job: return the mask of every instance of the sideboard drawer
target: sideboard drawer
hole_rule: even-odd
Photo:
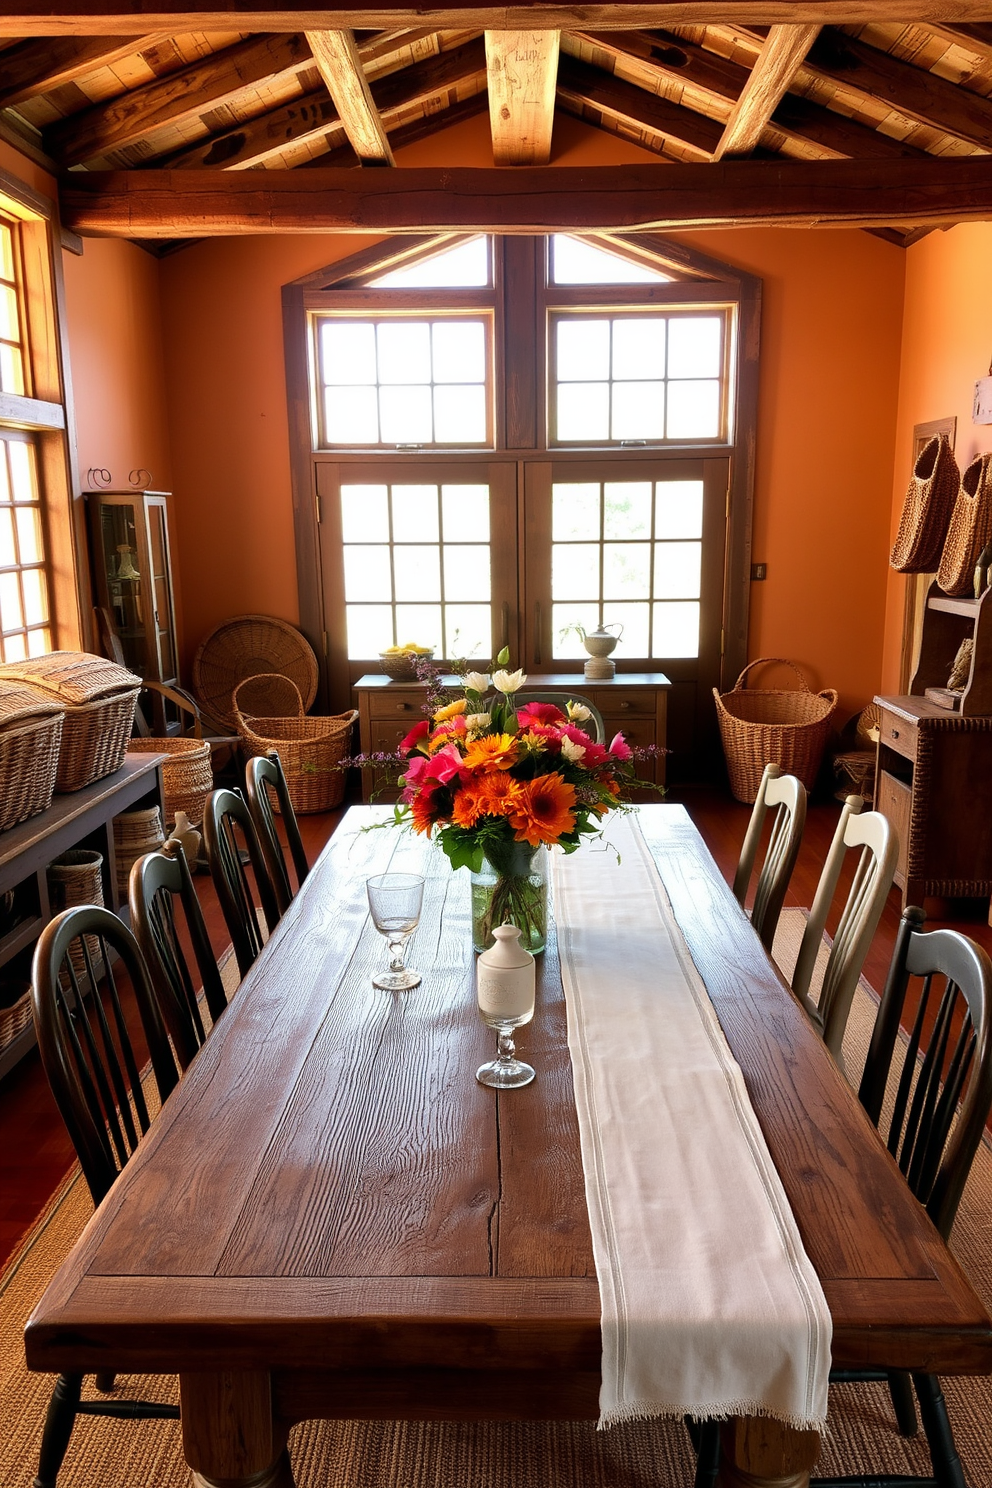
[[[605,717],[618,718],[626,721],[632,717],[655,718],[657,706],[657,692],[652,689],[622,689],[614,686],[609,689],[582,690],[583,695],[589,696]]]
[[[918,730],[915,722],[910,721],[884,708],[880,710],[880,744],[915,762],[917,754]]]
[[[422,711],[425,698],[424,690],[406,692],[387,690],[368,694],[369,717],[380,719],[415,719],[425,716]]]

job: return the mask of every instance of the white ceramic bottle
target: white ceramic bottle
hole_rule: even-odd
[[[477,1070],[477,1078],[481,1083],[505,1090],[527,1084],[535,1077],[530,1066],[516,1059],[512,1031],[530,1021],[533,1015],[535,1002],[535,959],[520,943],[520,930],[516,926],[505,924],[493,928],[494,945],[480,955],[477,964],[477,996],[480,1014],[484,1022],[498,1032],[498,1058]]]

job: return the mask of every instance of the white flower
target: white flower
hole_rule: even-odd
[[[490,680],[487,674],[470,671],[465,675],[464,682],[466,690],[471,690],[483,694],[487,691],[490,685]]]
[[[588,720],[592,717],[590,709],[586,705],[569,701],[566,705],[567,714],[570,720],[574,722],[583,722]]]
[[[498,670],[493,675],[493,683],[497,690],[505,695],[516,692],[526,681],[526,676],[521,668],[513,672],[508,672],[504,670]]]
[[[567,737],[561,738],[561,754],[570,762],[579,765],[582,761],[586,752],[585,746],[579,744]]]
[[[468,735],[473,735],[485,732],[491,726],[491,718],[490,714],[486,712],[466,715],[465,720]]]

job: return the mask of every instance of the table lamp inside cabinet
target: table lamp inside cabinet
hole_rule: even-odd
[[[97,601],[119,641],[124,664],[144,678],[173,686],[178,681],[176,635],[167,492],[130,489],[126,491],[98,490],[87,492]],[[160,735],[177,731],[178,719],[169,716],[169,701],[151,694],[153,733]]]

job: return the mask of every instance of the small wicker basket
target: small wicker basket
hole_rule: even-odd
[[[53,914],[81,905],[104,905],[103,881],[102,876],[103,858],[100,853],[85,849],[71,849],[53,860],[47,870],[50,903]],[[72,964],[78,976],[86,975],[85,957],[80,942],[77,938],[71,944],[69,953]],[[97,936],[86,936],[86,941],[95,973],[99,971],[99,942]]]
[[[266,754],[274,748],[279,752],[293,808],[298,815],[327,811],[340,804],[344,794],[345,773],[337,767],[346,754],[351,730],[358,715],[356,710],[333,716],[310,717],[305,714],[302,697],[294,685],[298,708],[296,716],[281,718],[259,718],[239,711],[240,685],[233,692],[236,724],[249,757]],[[256,679],[246,679],[245,688]]]
[[[63,793],[75,791],[121,768],[130,737],[141,679],[123,667],[104,658],[81,652],[59,651],[0,666],[0,677],[30,685],[40,695],[66,708],[54,791]]]
[[[156,806],[134,810],[118,815],[113,820],[116,867],[116,881],[118,894],[121,899],[127,899],[130,869],[138,858],[161,847],[165,841],[160,810]]]
[[[732,793],[736,799],[752,805],[757,795],[765,765],[770,762],[778,763],[785,772],[797,775],[806,787],[811,790],[817,775],[839,695],[831,688],[813,694],[798,666],[782,658],[761,658],[744,667],[732,691],[722,694],[713,691]],[[799,676],[803,690],[746,690],[743,685],[749,670],[773,663],[787,665]]]
[[[207,797],[214,786],[209,742],[190,738],[160,737],[129,740],[128,748],[131,753],[164,754],[171,756],[162,764],[166,826],[174,826],[176,811],[185,811],[191,825],[199,825],[203,819]]]
[[[4,831],[50,807],[55,784],[65,712],[55,700],[41,697],[34,689],[0,677],[0,831]]]
[[[10,1005],[0,1007],[0,1051],[6,1048],[32,1021],[32,1000],[30,984],[26,990],[22,991]]]

